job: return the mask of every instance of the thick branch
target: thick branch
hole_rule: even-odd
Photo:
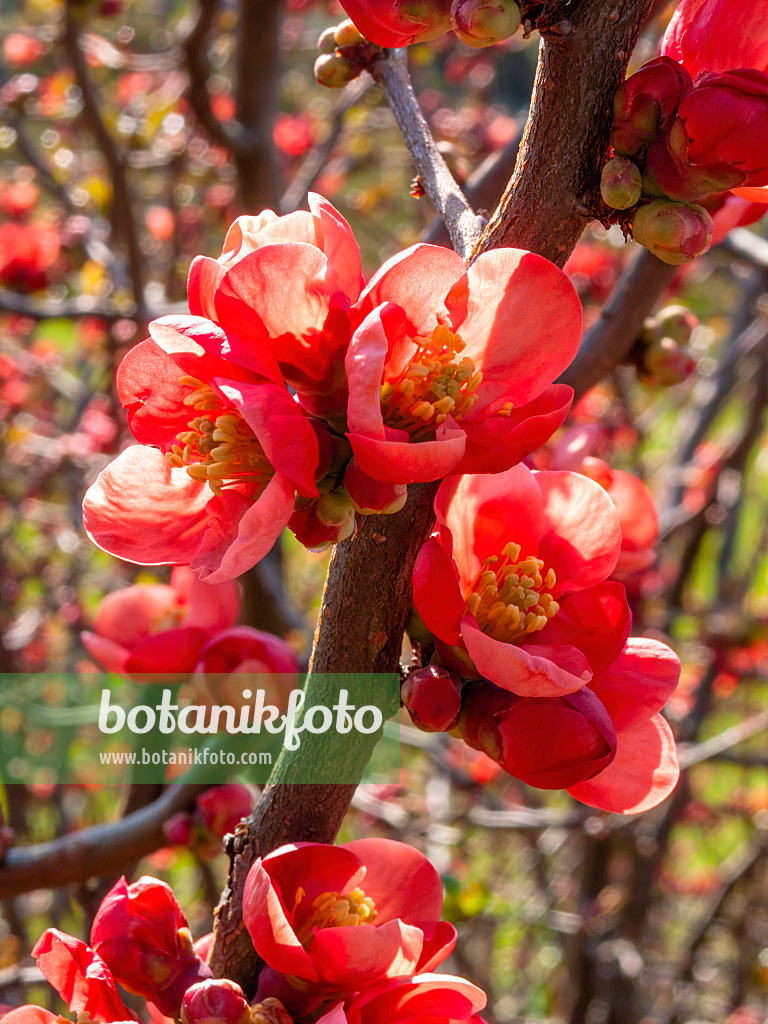
[[[537,252],[562,267],[597,206],[600,169],[606,152],[613,113],[613,98],[621,82],[642,25],[652,6],[652,0],[581,0],[568,6],[569,20],[543,33],[531,108],[514,175],[481,240],[477,251],[511,245]]]
[[[119,821],[82,830],[45,843],[9,849],[0,865],[0,900],[40,888],[53,888],[123,870],[126,863],[138,860],[168,844],[162,826],[172,815],[191,806],[198,794],[208,788],[203,784],[171,786],[156,802],[126,816]]]
[[[485,221],[475,214],[439,152],[419,105],[411,83],[403,50],[386,51],[386,56],[372,65],[371,71],[375,80],[383,86],[406,145],[414,161],[421,184],[446,226],[453,246],[463,258],[467,258],[479,239]]]

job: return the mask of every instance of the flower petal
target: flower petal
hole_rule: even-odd
[[[212,495],[207,485],[191,479],[183,468],[173,468],[162,453],[153,448],[137,445],[128,448],[106,467],[86,493],[83,504],[84,525],[87,533],[97,546],[127,561],[145,565],[191,563],[208,527],[207,505]]]
[[[468,652],[480,674],[503,689],[523,697],[548,697],[574,693],[590,681],[592,674],[587,661],[576,648],[562,646],[558,648],[526,648],[496,640],[481,631],[472,617],[468,615],[462,619],[461,628],[462,636]],[[554,657],[561,659],[564,667],[554,661]]]
[[[621,532],[616,509],[604,488],[582,475],[563,471],[542,471],[533,473],[542,494],[546,527],[539,544],[539,557],[544,560],[546,568],[553,568],[557,577],[555,595],[586,589],[606,579],[615,567],[621,547]]]
[[[458,574],[455,564],[437,539],[431,537],[423,545],[416,558],[413,575],[413,602],[426,627],[448,645],[458,645],[461,641],[461,620],[465,613],[465,603],[459,587]]]
[[[407,844],[380,838],[368,838],[345,843],[342,847],[359,858],[366,868],[365,876],[359,884],[365,894],[373,899],[377,911],[376,926],[398,918],[406,922],[429,926],[430,933],[441,914],[443,899],[441,878],[431,862],[419,851]],[[402,879],[401,885],[392,886],[392,878]]]
[[[461,460],[465,449],[465,433],[459,428],[450,428],[447,422],[438,427],[436,440],[416,442],[380,440],[352,433],[347,434],[360,468],[372,478],[386,483],[401,484],[432,481],[453,473]]]
[[[181,372],[176,362],[150,338],[132,347],[122,360],[116,374],[116,386],[121,403],[127,411],[130,429],[136,440],[142,443],[169,447],[176,442],[178,433],[186,430],[193,414],[189,407],[184,405],[184,398],[190,394],[190,388],[180,383]]]
[[[321,237],[319,243],[329,262],[331,269],[331,283],[333,288],[342,291],[352,302],[356,301],[363,286],[360,251],[353,232],[347,221],[329,201],[316,193],[310,192],[308,196],[308,203]]]
[[[681,668],[679,658],[667,645],[651,638],[631,638],[613,663],[594,677],[591,687],[606,707],[618,729],[625,729],[636,723],[644,721],[661,710],[675,691],[679,681]]]
[[[648,810],[656,806],[672,792],[680,775],[674,740],[670,727],[659,714],[619,731],[616,756],[612,763],[595,777],[569,788],[568,792],[583,803],[615,813],[630,814]]]
[[[403,976],[413,974],[420,958],[424,935],[419,927],[407,925],[400,919],[389,921],[379,927],[356,927],[344,926],[316,930],[308,945],[308,952],[317,971],[319,983],[332,990],[347,993],[363,987],[374,978]]]
[[[233,491],[225,491],[223,497],[212,498],[207,510],[209,515],[207,528],[197,553],[190,562],[192,570],[199,571],[201,580],[216,583],[235,578],[260,561],[274,545],[293,513],[295,493],[289,480],[276,472],[260,496],[254,503]]]
[[[524,405],[536,398],[571,363],[579,348],[582,328],[582,307],[576,291],[565,273],[543,257],[519,249],[497,248],[483,253],[468,270],[469,296],[467,317],[458,329],[467,346],[465,353],[483,373],[483,382],[478,394],[483,405],[508,397],[517,405]]]

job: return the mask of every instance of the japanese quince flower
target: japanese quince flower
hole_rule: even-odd
[[[342,6],[362,34],[377,45],[387,47],[401,47],[434,38],[451,30],[450,10],[452,0],[392,0],[388,2],[380,0],[342,0]]]
[[[131,348],[118,369],[117,388],[138,445],[129,447],[103,471],[84,496],[84,520],[87,532],[97,545],[120,558],[141,564],[189,564],[202,580],[217,584],[243,572],[265,556],[293,514],[296,491],[311,498],[318,494],[315,478],[320,459],[318,434],[285,387],[208,350],[226,352],[230,337],[214,324],[198,317],[164,318],[150,324],[150,338]]]
[[[265,690],[265,702],[277,705],[282,711],[286,709],[291,691],[298,686],[299,661],[296,654],[288,644],[277,636],[245,626],[240,626],[224,630],[212,637],[203,645],[191,681],[196,699],[209,705],[228,704],[237,707],[243,705],[243,690],[257,688]]]
[[[417,1024],[422,1021],[426,1024],[447,1024],[451,1021],[468,1021],[485,1007],[487,1000],[484,992],[466,980],[448,975],[424,973],[410,978],[391,978],[356,995],[344,1007],[347,1024]]]
[[[356,306],[367,316],[353,335],[345,358],[349,386],[348,435],[359,467],[373,479],[394,484],[433,480],[452,473],[485,473],[506,470],[542,444],[565,418],[572,399],[571,388],[551,383],[574,358],[581,337],[582,309],[575,290],[564,273],[542,257],[521,250],[498,249],[482,254],[468,270],[456,253],[441,247],[419,244],[387,262],[371,279]]]
[[[314,415],[343,418],[346,396],[343,357],[350,339],[350,306],[358,299],[363,285],[359,249],[349,224],[328,201],[311,192],[308,198],[310,212],[298,211],[279,218],[269,209],[253,217],[239,217],[227,232],[222,256],[216,260],[201,255],[192,262],[188,283],[190,312],[226,326],[228,358],[234,363],[260,372],[279,385],[283,379],[300,395],[303,406]],[[213,346],[202,338],[200,343],[214,351]]]
[[[421,853],[407,845],[383,839],[364,839],[338,846],[310,843],[285,846],[255,862],[247,878],[243,901],[243,918],[257,953],[296,988],[325,996],[342,998],[385,979],[428,971],[448,956],[455,943],[455,928],[439,920],[442,904],[442,887],[438,873]]]
[[[169,886],[164,882],[145,876],[129,886],[123,876],[102,901],[93,923],[90,939],[94,949],[108,965],[114,976],[123,987],[149,1000],[164,1014],[177,1018],[185,991],[193,984],[211,977],[211,971],[194,950],[187,919]]]
[[[482,676],[519,696],[542,697],[560,696],[581,689],[597,670],[606,666],[620,654],[629,632],[631,618],[622,586],[607,580],[618,558],[622,540],[617,512],[607,493],[595,482],[572,472],[532,472],[521,464],[502,474],[452,477],[442,483],[435,500],[439,532],[427,541],[417,557],[414,572],[414,604],[425,625],[434,634],[447,666],[466,675]]]
[[[107,671],[134,673],[188,673],[194,668],[209,637],[234,624],[239,610],[239,592],[236,584],[229,581],[218,584],[203,584],[187,566],[178,566],[172,571],[170,584],[139,584],[115,591],[102,600],[95,615],[93,632],[82,632],[81,637],[84,645],[93,658]]]
[[[99,1024],[112,1024],[116,1022],[132,1021],[136,1019],[120,998],[114,977],[104,960],[84,942],[56,929],[48,929],[39,939],[32,952],[42,973],[59,993],[72,1012]],[[17,1024],[32,1024],[33,1020],[38,1020],[40,1024],[45,1024],[39,1015],[47,1012],[35,1007],[22,1007],[14,1013],[24,1014]]]

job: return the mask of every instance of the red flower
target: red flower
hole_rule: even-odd
[[[85,528],[97,545],[123,559],[141,564],[190,564],[203,580],[217,583],[240,574],[265,556],[293,514],[295,492],[312,497],[318,493],[315,478],[320,456],[318,435],[284,386],[264,380],[256,353],[246,368],[228,359],[237,337],[198,317],[165,318],[150,324],[151,338],[130,350],[118,370],[117,386],[134,435],[143,445],[128,448],[103,471],[84,497]]]
[[[615,567],[622,541],[616,509],[604,490],[588,478],[571,472],[531,472],[522,464],[502,474],[450,478],[440,486],[435,502],[439,534],[427,541],[418,555],[414,572],[414,603],[425,624],[435,635],[446,666],[466,676],[482,676],[520,697],[557,697],[575,692],[618,657],[629,633],[630,615],[622,585],[605,581]]]
[[[11,288],[27,291],[33,291],[45,288],[49,280],[49,271],[59,257],[61,242],[57,232],[46,227],[8,222],[0,225],[0,283]]]
[[[520,250],[498,249],[485,253],[467,270],[458,254],[441,247],[418,245],[388,261],[371,279],[357,305],[367,318],[353,335],[345,360],[349,384],[348,433],[360,469],[376,480],[399,483],[433,480],[451,473],[487,473],[507,469],[543,443],[564,419],[573,396],[570,387],[550,384],[571,362],[580,344],[582,317],[580,301],[565,274],[542,257]]]
[[[227,704],[239,707],[243,702],[242,694],[245,688],[265,690],[265,703],[275,704],[285,711],[290,693],[298,684],[299,663],[295,652],[277,636],[245,626],[225,630],[210,638],[201,650],[192,681],[196,697],[209,704]]]
[[[747,67],[768,73],[768,9],[764,3],[746,3],[742,0],[682,0],[673,15],[661,42],[661,52],[684,65],[694,78],[705,72],[718,72]]]
[[[316,994],[342,997],[386,978],[410,975],[419,970],[429,970],[448,956],[455,943],[455,928],[439,919],[442,903],[442,888],[439,875],[423,855],[407,845],[383,839],[365,839],[335,847],[307,842],[283,847],[254,864],[247,879],[243,901],[243,918],[257,952],[271,968],[285,975],[296,986]]]
[[[646,169],[663,193],[673,199],[689,202],[738,187],[765,186],[768,179],[768,75],[756,70],[737,70],[721,73],[702,74],[697,80],[692,91],[682,99],[674,119],[665,132],[654,140],[648,151]]]
[[[217,260],[201,256],[192,261],[188,284],[190,311],[227,326],[227,358],[280,384],[283,379],[300,394],[303,404],[313,415],[342,416],[347,395],[342,363],[350,335],[349,308],[358,298],[363,283],[358,245],[346,220],[323,197],[309,193],[310,212],[299,211],[279,218],[269,209],[255,217],[239,217],[227,232],[222,256]],[[212,353],[215,349],[202,337],[199,343]],[[258,353],[258,365],[252,362]]]
[[[342,6],[362,34],[377,45],[387,47],[400,47],[434,38],[450,30],[452,26],[450,16],[451,0],[384,0],[341,0]]]
[[[239,596],[236,584],[229,582],[214,584],[201,583],[187,566],[179,566],[173,570],[170,584],[137,585],[116,591],[106,596],[99,605],[94,621],[94,632],[82,632],[81,637],[87,650],[106,671],[140,673],[189,673],[196,666],[203,647],[210,635],[231,625],[238,618]]]
[[[120,998],[113,976],[104,960],[92,949],[83,942],[56,929],[48,929],[38,941],[32,951],[41,971],[62,997],[71,1011],[100,1024],[135,1020],[134,1015],[125,1006]],[[25,1024],[32,1024],[29,1015],[25,1015]]]
[[[357,994],[345,1007],[346,1021],[350,1024],[416,1024],[422,1020],[425,1024],[448,1024],[453,1021],[467,1021],[485,1007],[487,1000],[484,992],[469,982],[453,976],[423,973],[410,978],[392,978]]]
[[[578,692],[559,698],[519,698],[489,683],[467,684],[460,727],[465,742],[494,758],[504,770],[532,786],[547,789],[564,788],[583,803],[616,813],[636,813],[654,807],[673,790],[679,775],[673,736],[660,711],[676,688],[680,673],[680,661],[667,646],[655,640],[630,639],[620,655]]]
[[[634,474],[611,467],[601,459],[589,457],[583,461],[580,471],[603,486],[609,495],[618,512],[622,538],[621,550],[614,574],[615,579],[638,571],[652,564],[656,557],[655,549],[659,535],[659,524],[656,503],[648,487]]]
[[[184,992],[194,983],[211,977],[211,971],[194,951],[187,919],[167,883],[146,876],[128,886],[124,877],[119,880],[102,902],[92,925],[91,939],[94,949],[108,964],[114,976],[124,988],[153,1002],[161,1012],[173,1017],[178,1017]]]

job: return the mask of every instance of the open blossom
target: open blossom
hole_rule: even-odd
[[[205,580],[218,583],[240,574],[265,556],[292,516],[296,492],[310,497],[318,493],[315,479],[321,455],[318,434],[285,387],[264,379],[264,375],[231,362],[224,354],[232,337],[211,322],[197,317],[165,318],[150,325],[150,338],[131,349],[118,369],[118,394],[128,411],[130,428],[141,445],[129,447],[103,471],[84,497],[85,528],[96,544],[118,557],[141,564],[188,564]]]
[[[243,900],[243,919],[259,956],[295,986],[319,994],[344,997],[381,980],[430,970],[448,956],[455,943],[455,928],[439,920],[442,904],[442,885],[438,874],[423,854],[404,844],[382,839],[364,839],[338,846],[303,842],[281,848],[253,864],[246,883]]]
[[[112,1024],[119,1021],[134,1021],[134,1016],[123,1003],[119,995],[114,977],[103,959],[85,943],[57,929],[48,929],[39,939],[32,952],[42,973],[59,993],[71,1011],[99,1024]],[[35,1014],[25,1013],[24,1024],[31,1024]],[[20,1014],[37,1008],[23,1007],[16,1012]]]
[[[173,570],[169,584],[141,584],[115,591],[104,598],[97,609],[92,632],[81,633],[84,645],[93,658],[107,671],[134,673],[190,673],[199,660],[200,653],[209,637],[233,624],[239,613],[239,596],[237,585],[229,581],[218,584],[203,584],[187,566],[179,566]]]
[[[345,360],[349,385],[348,436],[360,468],[373,479],[396,484],[431,480],[453,473],[492,473],[511,467],[544,442],[564,419],[573,396],[569,387],[550,383],[571,363],[580,342],[582,317],[580,301],[565,274],[542,257],[521,250],[498,249],[482,254],[467,271],[458,254],[440,247],[419,244],[387,262],[371,279],[357,305],[368,316],[353,334]]]
[[[140,995],[154,1003],[163,1014],[178,1016],[184,992],[193,984],[211,977],[211,971],[194,950],[187,919],[168,884],[145,876],[129,886],[123,876],[116,884],[102,902],[93,922],[91,937],[93,948],[108,964],[114,976],[127,990]]]
[[[532,472],[522,465],[500,474],[448,478],[440,487],[435,502],[439,532],[422,546],[414,569],[414,603],[427,628],[433,632],[449,669],[454,661],[463,666],[462,675],[482,676],[519,696],[548,697],[574,693],[619,655],[628,636],[631,618],[622,586],[607,580],[619,557],[621,536],[617,511],[603,488],[585,477],[571,472]]]

